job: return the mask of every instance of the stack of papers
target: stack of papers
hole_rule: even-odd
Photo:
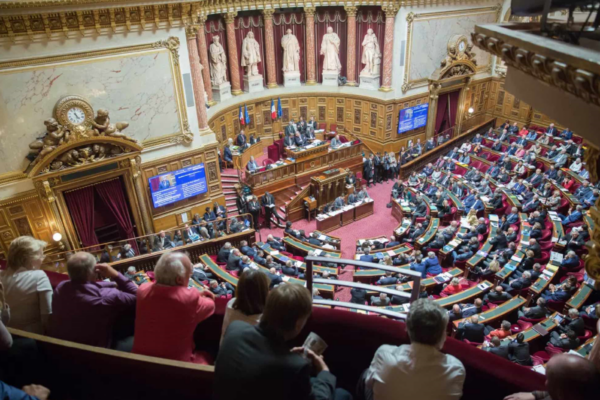
[[[318,239],[322,241],[327,240],[327,237],[324,235],[320,235]]]

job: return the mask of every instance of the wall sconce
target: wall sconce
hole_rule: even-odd
[[[62,241],[62,234],[58,232],[55,232],[52,237],[55,242],[56,242],[58,246],[61,251],[64,251],[65,249],[64,243]]]
[[[468,112],[471,116],[474,112],[474,108],[471,107],[468,109]]]

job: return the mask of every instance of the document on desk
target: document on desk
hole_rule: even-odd
[[[323,241],[327,240],[327,237],[324,235],[320,235],[318,238],[318,240]]]

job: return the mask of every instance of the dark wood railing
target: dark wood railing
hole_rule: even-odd
[[[448,152],[451,148],[459,146],[463,143],[471,139],[478,133],[484,134],[490,127],[494,127],[495,122],[495,118],[489,118],[483,122],[474,126],[463,133],[437,147],[415,159],[405,164],[400,167],[400,179],[407,179],[410,174],[414,171],[420,171],[426,165],[437,160],[441,156]]]

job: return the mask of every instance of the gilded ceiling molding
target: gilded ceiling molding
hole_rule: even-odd
[[[507,65],[518,69],[531,76],[548,84],[570,93],[597,106],[600,106],[600,68],[596,65],[589,65],[589,69],[584,67],[574,59],[567,61],[566,59],[560,60],[551,56],[552,54],[556,56],[560,54],[555,47],[549,48],[545,51],[543,45],[525,47],[527,43],[520,43],[503,35],[497,35],[487,29],[490,25],[477,26],[475,31],[472,35],[472,41],[479,48],[501,58]]]

